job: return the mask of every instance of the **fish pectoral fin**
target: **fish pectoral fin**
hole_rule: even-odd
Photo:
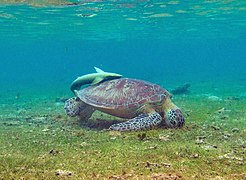
[[[104,73],[104,71],[99,68],[95,67],[94,67],[97,73]]]
[[[91,85],[97,84],[101,82],[103,79],[102,77],[97,77],[92,81]]]

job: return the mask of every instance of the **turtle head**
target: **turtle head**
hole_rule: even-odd
[[[65,102],[64,109],[65,111],[67,115],[68,115],[72,117],[79,115],[81,109],[80,106],[81,102],[80,104],[81,100],[78,97],[74,97],[69,99]]]
[[[180,109],[172,102],[170,98],[167,98],[163,104],[164,117],[166,125],[170,128],[181,128],[184,124],[185,120],[183,115]]]
[[[180,109],[170,109],[165,115],[165,117],[166,123],[169,128],[181,128],[183,126],[185,121],[181,111]]]

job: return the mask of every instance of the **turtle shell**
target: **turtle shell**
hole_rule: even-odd
[[[148,82],[140,80],[134,79],[124,78],[120,78],[122,79],[117,79],[108,81],[95,85],[90,86],[81,90],[77,92],[77,95],[83,102],[101,110],[109,110],[106,112],[115,115],[114,111],[110,113],[110,110],[118,110],[123,111],[123,115],[125,110],[129,112],[134,111],[140,107],[147,103],[152,104],[161,103],[166,97],[171,95],[167,91],[158,85]]]

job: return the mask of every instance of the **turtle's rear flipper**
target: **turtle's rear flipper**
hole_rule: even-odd
[[[161,123],[162,119],[162,117],[156,112],[150,112],[152,113],[145,114],[141,114],[138,116],[125,122],[121,123],[115,124],[109,127],[109,130],[122,131],[134,131],[139,130],[150,129],[156,126]]]
[[[92,114],[94,111],[94,109],[90,106],[89,106],[83,102],[78,98],[77,97],[73,97],[73,98],[68,99],[65,103],[64,107],[66,114],[72,117],[77,116],[81,117],[79,118],[85,120],[89,119]]]

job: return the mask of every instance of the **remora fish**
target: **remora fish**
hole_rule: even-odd
[[[75,80],[72,82],[71,87],[70,86],[71,91],[75,93],[75,91],[80,89],[83,85],[89,84],[93,85],[101,82],[106,80],[110,80],[120,78],[122,77],[122,75],[114,73],[106,72],[96,67],[94,67],[96,71],[96,73],[87,74],[79,77]]]

